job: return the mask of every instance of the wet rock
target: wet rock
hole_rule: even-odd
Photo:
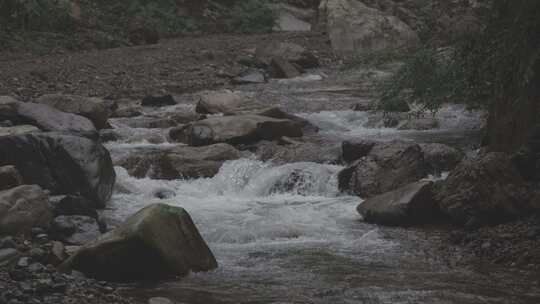
[[[12,248],[6,248],[4,249],[0,249],[0,266],[4,266],[8,264],[10,264],[17,260],[19,258],[20,254],[16,249]]]
[[[435,143],[431,143],[429,144],[420,144],[421,147],[424,154],[424,157],[429,166],[431,171],[434,172],[449,171],[456,167],[463,158],[464,154],[460,151],[447,145]]]
[[[40,129],[34,126],[30,125],[16,125],[18,126],[8,127],[0,127],[0,137],[6,136],[17,135],[34,132],[40,132]]]
[[[320,2],[319,13],[321,23],[326,25],[332,47],[337,53],[348,55],[357,54],[361,52],[365,52],[378,51],[388,49],[392,49],[415,48],[419,43],[419,39],[417,34],[406,24],[394,16],[386,14],[374,8],[368,7],[362,2],[351,0],[325,0]]]
[[[53,265],[58,265],[65,261],[68,257],[64,246],[62,242],[57,241],[53,241],[52,244],[48,257],[48,262]]]
[[[451,217],[457,223],[464,224],[472,220],[476,222],[475,226],[503,222],[516,217],[527,212],[530,208],[529,202],[532,194],[506,154],[500,153],[488,153],[463,160],[450,174],[437,194],[441,210]]]
[[[289,62],[281,58],[275,57],[271,59],[270,68],[270,69],[272,77],[277,78],[292,78],[297,77],[301,75],[301,72],[293,65]]]
[[[102,280],[123,281],[147,280],[187,275],[191,271],[207,271],[217,268],[217,263],[212,253],[198,232],[189,215],[184,209],[163,204],[154,204],[143,209],[129,218],[119,227],[80,249],[62,265],[62,269],[74,269],[82,272],[91,277]]]
[[[281,165],[282,164],[298,162],[311,162],[325,164],[335,164],[339,163],[341,150],[338,145],[321,143],[300,142],[284,145],[273,142],[265,142],[263,141],[255,145],[256,152],[255,152],[259,159],[265,161],[271,161],[275,164]]]
[[[366,156],[370,153],[373,148],[377,143],[376,141],[368,140],[350,140],[342,142],[342,158],[345,162],[349,163]]]
[[[436,201],[434,199],[434,195],[432,189],[432,182],[421,181],[407,185],[387,193],[370,198],[363,202],[357,207],[357,211],[361,214],[366,222],[396,226],[403,226],[433,222],[440,215]]]
[[[88,216],[93,218],[98,219],[98,214],[96,210],[97,204],[91,201],[84,197],[75,195],[62,195],[60,196],[51,197],[50,202],[55,216],[66,215],[81,215]]]
[[[361,158],[339,173],[339,188],[343,191],[349,191],[361,197],[366,198],[394,190],[400,187],[416,181],[426,176],[428,168],[421,149],[419,145],[414,143],[398,141],[392,141],[379,144],[374,147],[366,157]]]
[[[147,96],[142,99],[141,104],[143,106],[154,107],[158,107],[175,105],[177,103],[171,95],[165,95],[163,96]]]
[[[177,126],[178,124],[177,122],[167,117],[142,116],[131,118],[122,118],[115,120],[131,128],[138,128],[159,129],[163,129]]]
[[[179,146],[159,151],[150,151],[133,154],[119,161],[118,165],[126,168],[129,174],[138,178],[147,177],[155,179],[163,179],[172,180],[182,178],[189,178],[212,177],[218,172],[222,164],[226,161],[241,158],[243,154],[232,146],[225,144],[216,144],[202,147]]]
[[[104,207],[111,195],[115,180],[115,174],[109,152],[96,140],[80,136],[55,133],[40,133],[15,136],[0,137],[0,165],[12,164],[16,166],[26,183],[39,185],[43,188],[51,191],[53,195],[60,194],[79,194],[96,203],[96,207]]]
[[[48,228],[52,218],[52,213],[48,204],[48,194],[38,186],[34,185],[23,185],[4,191],[0,191],[0,232],[3,234],[12,234],[29,233],[33,227],[39,227]]]
[[[0,191],[5,190],[19,186],[23,184],[23,180],[20,174],[14,166],[3,166],[1,167],[0,168]]]
[[[104,143],[114,141],[118,141],[122,139],[124,137],[115,130],[111,129],[104,129],[99,132],[99,136],[100,140]]]
[[[214,117],[192,123],[170,133],[170,136],[173,140],[186,143],[193,146],[202,146],[217,143],[242,144],[256,142],[262,140],[270,140],[277,139],[283,136],[294,137],[300,137],[303,135],[301,123],[286,119],[277,119],[255,115],[238,115],[234,116]]]
[[[122,107],[118,109],[115,110],[111,115],[111,117],[117,118],[124,117],[128,117],[126,118],[141,116],[142,114],[142,110],[141,108],[137,106],[132,106],[134,107]]]
[[[55,237],[65,243],[73,245],[84,245],[98,238],[101,234],[99,225],[95,218],[84,216],[66,216],[62,215],[55,218],[51,226],[51,231]]]
[[[40,97],[35,100],[36,103],[43,104],[50,106],[64,112],[76,114],[87,118],[92,121],[96,129],[102,129],[110,127],[107,121],[109,116],[109,111],[103,100],[99,98],[62,94],[48,94]]]
[[[237,85],[250,84],[256,84],[265,83],[266,79],[265,75],[261,72],[257,70],[248,70],[235,77],[232,79],[232,83]]]
[[[297,65],[304,69],[315,68],[319,66],[319,61],[317,57],[311,52],[307,50],[303,47],[297,44],[288,42],[277,43],[272,43],[266,46],[256,49],[256,58],[267,65],[270,65],[272,58],[280,58],[289,62]]]

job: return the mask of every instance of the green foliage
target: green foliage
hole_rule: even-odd
[[[177,14],[177,0],[132,0],[128,2],[127,13],[129,17],[137,17],[147,22],[146,26],[154,29],[161,33],[172,34],[189,31],[192,31],[196,29],[196,23],[193,19],[179,16]]]
[[[523,100],[522,95],[530,95],[530,90],[539,90],[536,82],[540,76],[538,68],[540,59],[540,1],[532,0],[501,0],[495,4],[483,31],[475,35],[464,37],[453,46],[443,51],[430,48],[421,49],[409,58],[395,74],[380,85],[381,97],[379,105],[381,109],[390,111],[399,103],[405,101],[422,105],[425,110],[437,111],[441,104],[447,102],[464,102],[475,107],[489,107],[493,101],[503,98],[514,99],[517,105]]]
[[[233,32],[252,33],[258,33],[271,32],[276,20],[275,14],[266,0],[243,0],[236,3],[231,10],[228,26],[229,30]]]
[[[0,0],[0,26],[13,30],[30,30],[45,31],[49,30],[60,31],[64,31],[71,29],[72,21],[69,15],[68,1],[50,0]]]

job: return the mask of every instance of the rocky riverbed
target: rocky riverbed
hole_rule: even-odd
[[[187,38],[166,41],[158,45],[0,61],[0,93],[8,96],[0,97],[0,203],[0,303],[148,303],[202,303],[536,303],[540,297],[538,278],[540,235],[537,187],[515,162],[516,156],[480,150],[480,137],[486,114],[457,105],[446,105],[435,115],[420,115],[414,110],[388,115],[372,111],[375,82],[393,72],[395,64],[374,68],[343,69],[331,51],[325,35],[308,33]]]

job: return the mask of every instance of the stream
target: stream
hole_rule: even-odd
[[[151,296],[167,297],[179,303],[201,304],[224,303],[390,303],[394,304],[417,303],[540,303],[539,279],[524,271],[478,265],[467,267],[454,265],[442,256],[437,246],[446,240],[447,232],[432,228],[391,228],[364,223],[355,209],[362,199],[338,192],[337,175],[343,166],[303,162],[280,165],[260,161],[251,156],[225,163],[214,178],[168,181],[132,178],[123,168],[117,167],[117,185],[130,191],[116,191],[104,216],[112,222],[120,221],[152,202],[156,202],[155,193],[159,191],[167,196],[162,202],[185,208],[191,215],[202,235],[218,260],[219,268],[213,272],[192,274],[182,279],[130,287],[126,292],[144,302]],[[471,150],[478,144],[480,136],[476,130],[482,114],[468,111],[459,106],[447,106],[437,114],[441,122],[439,129],[424,131],[401,131],[390,128],[366,128],[369,113],[349,110],[352,103],[369,99],[369,92],[352,89],[359,76],[351,72],[344,77],[338,73],[321,80],[315,77],[289,82],[277,81],[262,85],[244,86],[240,89],[250,91],[259,96],[274,96],[275,104],[308,120],[320,128],[319,135],[332,144],[353,138],[401,139],[422,142],[441,142]],[[168,143],[153,143],[149,138],[164,137],[164,131],[159,129],[130,128],[118,121],[111,120],[118,132],[127,135],[128,139],[106,144],[113,157],[146,149],[158,149],[172,145]],[[176,106],[148,110],[155,114],[193,109],[193,100],[180,98],[187,101]],[[283,189],[278,183],[294,171],[303,174],[293,188]]]

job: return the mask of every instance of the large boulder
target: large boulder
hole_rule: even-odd
[[[1,166],[0,169],[0,191],[12,188],[19,186],[23,184],[23,180],[20,174],[17,169],[13,166]]]
[[[19,123],[23,123],[33,125],[44,131],[60,131],[73,132],[88,132],[92,133],[96,131],[96,129],[90,120],[82,116],[70,113],[63,112],[44,104],[32,103],[16,103],[16,116],[12,119]]]
[[[277,119],[256,115],[239,115],[235,116],[212,117],[188,124],[178,129],[171,130],[170,137],[174,140],[186,143],[193,146],[200,146],[218,143],[241,144],[254,142],[265,139],[270,140],[277,139],[283,136],[294,137],[299,137],[303,135],[301,123],[286,119]]]
[[[79,194],[95,202],[96,207],[104,207],[111,195],[115,180],[115,174],[109,153],[97,140],[74,135],[51,132],[45,133],[32,133],[21,135],[0,137],[0,165],[15,165],[19,171],[25,183],[36,184],[50,191],[54,194]]]
[[[350,163],[354,161],[364,157],[368,155],[378,142],[371,140],[366,140],[362,139],[360,140],[347,140],[342,143],[342,158],[344,162]]]
[[[324,0],[320,2],[319,10],[320,22],[326,26],[334,51],[344,55],[352,55],[364,52],[378,51],[389,49],[407,49],[417,46],[419,42],[419,36],[408,25],[393,15],[388,15],[379,10],[367,6],[362,2],[354,0]]]
[[[363,202],[357,207],[357,211],[361,214],[366,222],[388,225],[404,226],[429,222],[434,220],[439,214],[439,210],[432,191],[433,183],[428,181],[420,181],[402,187],[387,193],[370,198]]]
[[[437,194],[441,210],[450,216],[455,222],[472,226],[497,223],[513,218],[529,210],[529,203],[532,193],[506,154],[493,152],[465,159],[452,171]]]
[[[4,191],[0,191],[0,234],[11,234],[28,233],[34,227],[48,228],[52,220],[53,215],[48,203],[48,194],[37,185],[23,185]]]
[[[84,246],[72,256],[62,265],[62,269],[73,269],[83,272],[88,276],[102,280],[121,281],[152,280],[186,275],[191,271],[199,272],[211,270],[217,268],[217,263],[212,253],[198,231],[189,215],[183,208],[170,206],[163,204],[153,204],[143,209],[127,219],[122,225],[91,243]]]
[[[449,171],[455,168],[460,162],[464,158],[464,153],[455,148],[448,146],[444,144],[436,143],[430,143],[428,144],[420,144],[421,147],[424,154],[424,157],[430,168],[430,171],[434,172]]]
[[[424,156],[419,145],[411,142],[393,141],[378,144],[372,148],[368,155],[354,162],[347,168],[343,170],[339,173],[339,186],[342,191],[348,191],[362,197],[367,198],[380,194],[391,191],[425,177],[428,171],[428,167],[424,159]]]
[[[227,144],[222,143],[213,145],[201,147],[192,147],[183,145],[157,151],[148,151],[130,155],[120,161],[116,164],[127,169],[129,174],[138,178],[147,177],[155,179],[162,179],[171,180],[183,178],[189,178],[212,177],[217,174],[222,165],[226,161],[241,158],[243,154],[232,146]]]
[[[103,129],[109,126],[107,121],[110,113],[106,105],[102,99],[93,97],[87,97],[63,94],[48,94],[40,97],[35,100],[36,103],[47,105],[64,112],[76,114],[87,118],[92,121],[96,129]]]

